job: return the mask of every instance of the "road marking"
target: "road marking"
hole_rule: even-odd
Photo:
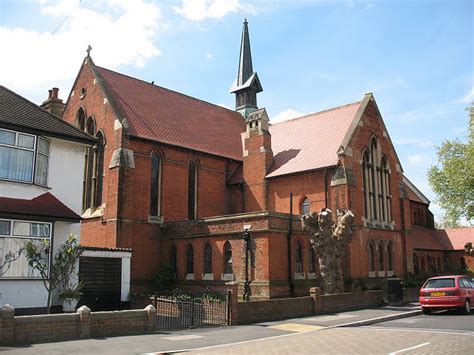
[[[425,328],[392,328],[386,327],[368,326],[364,326],[364,328],[370,329],[374,329],[384,331],[389,331],[408,332],[431,333],[448,334],[461,335],[474,336],[474,332],[469,330],[461,331],[463,330],[445,330]]]
[[[320,316],[308,318],[304,318],[305,321],[320,322],[325,322],[342,319],[351,318],[355,317],[355,315],[348,315],[340,314],[342,315],[326,316]]]
[[[190,335],[179,335],[167,337],[163,337],[162,339],[173,341],[177,341],[188,340],[199,339],[204,337],[199,335],[193,334]]]
[[[393,355],[397,354],[411,350],[413,350],[430,344],[428,341],[427,343],[423,343],[412,347],[399,350],[395,352],[390,353],[389,355]]]
[[[297,333],[303,332],[323,329],[325,327],[304,324],[292,323],[283,323],[285,324],[280,324],[269,326],[268,328],[286,331],[299,332]]]

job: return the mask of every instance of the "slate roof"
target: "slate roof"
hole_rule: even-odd
[[[0,84],[0,127],[20,130],[31,133],[44,135],[61,139],[74,141],[87,144],[93,144],[95,139],[84,132],[57,117],[35,104],[5,87]]]
[[[101,67],[95,66],[96,73],[102,78],[108,92],[112,95],[120,114],[126,119],[129,125],[128,135],[152,140],[237,160],[242,162],[242,149],[241,134],[245,129],[245,121],[240,114],[220,106],[214,105],[186,95],[145,82]]]
[[[62,220],[79,222],[82,218],[80,216],[71,210],[53,195],[48,192],[38,196],[30,200],[26,199],[9,198],[5,197],[0,197],[0,214],[3,214],[11,216],[27,216],[51,218],[54,220]]]
[[[337,151],[341,145],[348,130],[355,118],[357,112],[361,104],[361,101],[315,113],[279,123],[270,125],[269,129],[272,136],[272,149],[274,157],[274,162],[266,177],[273,177],[323,168],[337,165],[338,159]]]

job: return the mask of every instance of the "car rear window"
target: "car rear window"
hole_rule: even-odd
[[[428,280],[424,287],[422,288],[440,288],[455,287],[455,279],[453,278],[444,278],[442,279],[434,279]]]

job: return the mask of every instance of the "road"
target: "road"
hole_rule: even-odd
[[[419,315],[401,319],[381,322],[368,326],[354,326],[358,321],[400,314],[400,309],[386,309],[372,309],[262,323],[254,325],[200,329],[191,329],[155,334],[98,339],[92,339],[46,344],[37,344],[13,348],[0,348],[3,354],[114,354],[169,353],[187,351],[197,354],[328,354],[462,354],[472,353],[474,348],[474,312],[467,316],[448,312],[444,312],[431,316]]]

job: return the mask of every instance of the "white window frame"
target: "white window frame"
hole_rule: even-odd
[[[0,146],[21,150],[33,152],[33,158],[31,176],[31,180],[25,180],[9,179],[4,177],[0,177],[0,180],[30,184],[35,184],[41,186],[47,187],[49,174],[49,167],[51,151],[51,142],[50,140],[40,136],[23,132],[21,131],[16,131],[3,128],[0,128],[0,131],[10,132],[15,134],[15,140],[14,145],[0,143]],[[37,183],[37,156],[40,154],[47,157],[46,181],[45,185]],[[22,147],[18,145],[20,135],[29,136],[33,138],[33,148]],[[48,144],[48,154],[40,153],[39,150],[39,141],[44,139]]]
[[[40,240],[49,239],[50,243],[49,249],[51,254],[52,248],[51,242],[52,238],[52,223],[43,221],[25,220],[12,219],[0,218],[0,221],[5,221],[10,222],[10,234],[1,234],[0,239],[5,239],[9,238],[12,239],[35,240]],[[18,235],[14,234],[14,222],[26,223],[30,223],[30,231],[31,229],[31,224],[41,224],[48,225],[49,231],[49,236],[36,236],[28,235],[30,236]],[[17,279],[31,279],[36,280],[42,278],[38,275],[39,276],[0,276],[0,280]],[[48,264],[50,261],[48,253]]]

